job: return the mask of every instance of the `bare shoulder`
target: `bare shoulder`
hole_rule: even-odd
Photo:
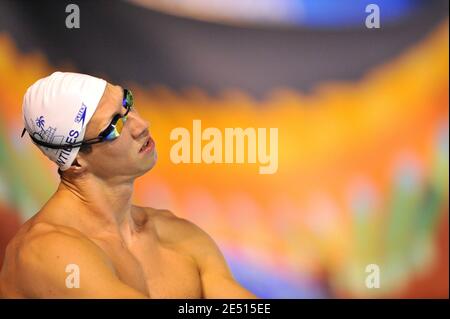
[[[151,218],[171,220],[176,219],[180,219],[182,218],[177,217],[174,213],[169,210],[165,209],[158,209],[150,207],[137,207],[140,209],[144,212]]]
[[[178,217],[173,213],[167,210],[158,210],[150,208],[145,209],[154,223],[159,235],[165,243],[172,245],[177,249],[191,256],[197,263],[201,272],[204,272],[208,269],[213,268],[229,276],[230,273],[224,257],[218,246],[211,236],[204,230],[192,222],[186,219]]]
[[[55,225],[45,222],[37,222],[30,220],[22,226],[8,245],[6,253],[6,261],[13,259],[19,262],[23,262],[24,257],[28,257],[29,255],[33,255],[37,252],[41,252],[48,248],[50,248],[64,244],[64,243],[68,236],[76,237],[77,235],[75,232],[68,228]]]
[[[43,246],[47,249],[64,245],[68,242],[74,243],[79,242],[86,243],[90,241],[80,232],[70,227],[40,221],[40,222],[33,223],[27,227],[26,231],[20,235],[17,239],[18,250],[28,252],[32,248],[42,248],[39,246]]]
[[[48,264],[59,262],[65,262],[69,263],[75,256],[78,259],[86,255],[95,254],[103,258],[101,249],[80,232],[72,228],[64,226],[51,224],[43,222],[39,222],[31,226],[29,230],[18,240],[16,251],[19,263],[23,266],[39,266],[44,267]]]
[[[196,243],[203,242],[206,244],[211,244],[212,240],[210,236],[205,231],[195,224],[187,219],[176,216],[174,213],[168,210],[145,207],[144,210],[153,222],[158,232],[158,234],[162,239],[173,243],[178,242]]]
[[[88,264],[92,264],[92,261],[103,264],[108,268],[108,260],[102,251],[92,242],[76,230],[66,227],[43,222],[39,222],[30,225],[25,232],[16,237],[7,252],[5,269],[15,276],[11,276],[17,279],[9,284],[16,287],[26,296],[49,296],[61,289],[65,282],[67,266],[75,264],[79,265]],[[46,291],[41,291],[45,287]]]
[[[168,210],[158,210],[151,208],[142,208],[148,215],[148,219],[152,220],[159,234],[165,241],[173,244],[175,248],[189,255],[196,262],[201,280],[203,296],[205,298],[256,298],[255,295],[240,285],[234,278],[224,256],[215,242],[209,234],[199,227],[186,219],[180,218]]]

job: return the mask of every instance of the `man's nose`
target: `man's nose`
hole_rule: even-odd
[[[131,134],[134,139],[139,139],[149,134],[149,122],[144,119],[138,114],[136,112],[132,113],[130,112],[128,115],[128,119],[126,120],[130,122],[130,128]]]

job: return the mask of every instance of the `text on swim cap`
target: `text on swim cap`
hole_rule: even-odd
[[[58,158],[56,162],[60,165],[65,165],[66,162],[68,158],[69,157],[73,147],[70,145],[66,147],[61,149],[60,154],[59,152]],[[65,142],[66,144],[73,144],[77,142],[77,138],[79,137],[79,131],[75,130],[70,130],[69,134],[70,135],[66,137]]]

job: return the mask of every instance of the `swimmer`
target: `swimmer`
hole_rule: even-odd
[[[23,102],[24,131],[44,154],[58,165],[60,182],[55,192],[38,212],[23,225],[7,247],[3,266],[0,275],[0,296],[4,298],[256,298],[253,294],[241,286],[233,277],[220,250],[210,236],[196,225],[165,210],[136,206],[132,202],[135,179],[152,169],[157,159],[155,144],[149,132],[149,125],[140,115],[134,105],[131,91],[98,78],[83,74],[56,72],[33,84],[26,92]],[[77,274],[77,280],[67,280]]]

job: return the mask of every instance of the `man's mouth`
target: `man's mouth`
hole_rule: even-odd
[[[154,142],[152,138],[150,137],[148,137],[148,138],[139,151],[139,153],[142,153],[150,150],[153,149],[154,145]]]

